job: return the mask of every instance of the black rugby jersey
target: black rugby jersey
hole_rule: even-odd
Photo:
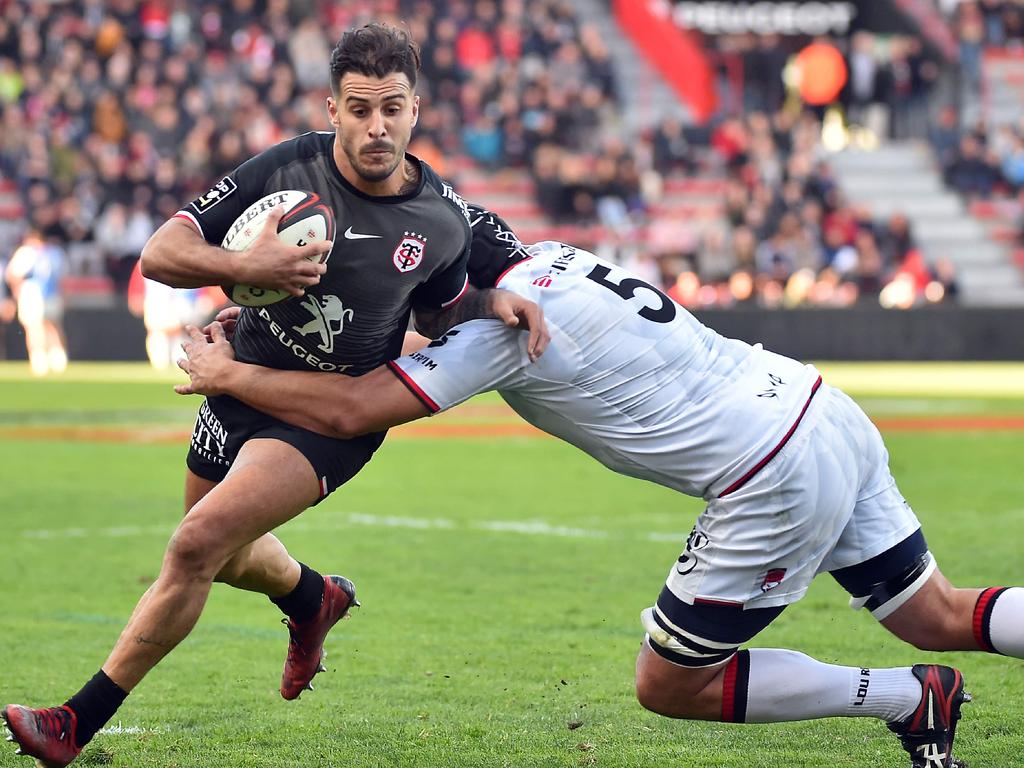
[[[281,143],[247,161],[178,213],[198,225],[206,241],[219,246],[232,223],[248,206],[271,192],[290,189],[313,191],[334,210],[337,227],[334,246],[320,283],[306,290],[306,294],[263,307],[243,307],[232,343],[238,360],[284,369],[336,371],[361,374],[399,355],[411,309],[439,310],[454,303],[466,289],[471,234],[465,204],[427,164],[409,154],[405,155],[420,167],[420,184],[411,193],[395,196],[370,196],[358,190],[342,176],[333,159],[333,132],[311,132]]]
[[[472,245],[467,269],[471,285],[480,289],[486,289],[494,287],[498,281],[512,266],[530,258],[525,246],[507,223],[499,215],[475,203],[467,203],[472,233]]]

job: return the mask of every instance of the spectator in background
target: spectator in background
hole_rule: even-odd
[[[948,184],[964,196],[987,198],[991,195],[999,178],[999,171],[988,157],[984,146],[974,134],[967,134],[961,140],[959,148],[952,162],[945,170],[945,177]]]
[[[826,268],[836,275],[844,276],[853,272],[857,264],[858,256],[844,227],[840,223],[832,222],[826,226],[824,233],[824,259]]]
[[[500,169],[502,158],[502,140],[500,126],[493,117],[487,114],[480,114],[471,123],[467,124],[462,133],[462,141],[466,154],[486,169],[493,171]]]
[[[140,198],[132,207],[115,201],[109,203],[101,214],[95,228],[96,234],[96,242],[107,264],[107,270],[120,288],[126,289],[133,269],[143,246],[154,229],[153,222]]]
[[[966,89],[973,92],[981,92],[981,70],[982,52],[985,39],[985,23],[977,4],[971,0],[966,0],[958,5],[954,22],[957,36],[959,40],[959,58]]]
[[[890,41],[888,58],[879,74],[881,81],[879,85],[880,95],[886,106],[889,117],[888,136],[893,139],[900,140],[909,138],[911,134],[911,115],[915,105],[914,96],[920,85],[914,65],[909,58],[909,51],[904,40],[900,38],[895,38]]]
[[[875,236],[869,229],[861,229],[855,239],[855,247],[857,255],[857,261],[851,276],[857,287],[860,299],[871,299],[876,301],[879,294],[885,282],[885,260],[877,244]]]
[[[5,271],[5,276],[17,305],[17,317],[24,330],[31,371],[35,376],[44,376],[51,372],[62,373],[68,367],[62,326],[63,316],[63,303],[60,286],[64,254],[57,244],[45,241],[40,231],[31,228],[12,255]]]
[[[1006,136],[1007,136],[1006,145],[1000,152],[1001,171],[1004,179],[1014,193],[1024,187],[1024,138],[1011,128],[1007,127]]]
[[[680,120],[674,117],[667,117],[661,121],[655,130],[652,138],[654,167],[667,174],[672,172],[693,173],[696,167],[691,148],[683,130],[683,126]]]
[[[785,96],[785,90],[782,75],[788,56],[787,52],[781,45],[780,37],[775,34],[759,35],[743,56],[746,85],[744,89],[746,111],[775,113],[782,107]]]
[[[709,283],[719,283],[728,280],[730,275],[737,270],[739,266],[733,246],[730,242],[727,230],[723,227],[710,227],[703,233],[696,259],[698,275],[702,282]]]
[[[929,128],[928,137],[941,167],[946,168],[951,166],[957,156],[961,140],[961,134],[958,115],[956,109],[951,105],[944,105],[939,111],[935,123]]]
[[[847,109],[849,121],[854,124],[871,128],[878,132],[878,121],[871,116],[872,105],[877,101],[878,64],[875,55],[875,37],[868,32],[858,32],[853,35],[848,61],[849,74],[848,103]]]
[[[917,247],[912,234],[910,222],[906,215],[899,213],[894,213],[889,218],[886,224],[881,230],[878,244],[883,257],[884,264],[891,267],[900,264],[911,251],[916,251]]]

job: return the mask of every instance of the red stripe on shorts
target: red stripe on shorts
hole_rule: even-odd
[[[779,443],[749,471],[718,495],[718,499],[734,492],[742,487],[768,464],[786,444],[798,427],[818,389],[822,383],[822,378],[820,375],[812,387],[808,398],[795,421]]]

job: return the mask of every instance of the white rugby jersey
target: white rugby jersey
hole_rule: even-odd
[[[715,333],[650,284],[590,253],[556,242],[543,242],[528,247],[530,258],[511,267],[495,284],[537,302],[543,309],[551,335],[551,344],[538,362],[531,365],[526,352],[527,334],[492,320],[476,320],[461,324],[423,350],[388,364],[432,412],[448,409],[478,393],[495,389],[522,418],[544,431],[570,442],[618,473],[646,479],[691,495],[710,498],[731,492],[761,468],[793,432],[821,381],[817,371],[796,361]]]

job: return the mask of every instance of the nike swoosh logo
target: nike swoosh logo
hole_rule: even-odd
[[[360,233],[353,232],[351,225],[344,233],[344,238],[353,240],[366,239],[378,239],[383,237],[381,235]]]

